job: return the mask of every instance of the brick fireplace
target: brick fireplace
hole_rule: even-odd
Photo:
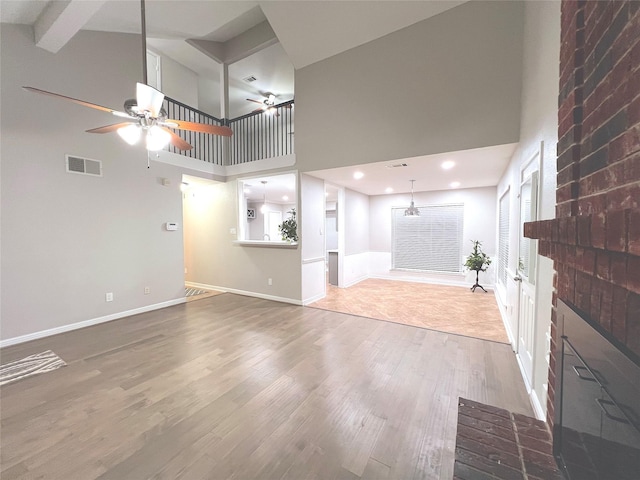
[[[555,275],[552,319],[552,339],[549,378],[547,421],[553,427],[559,420],[558,378],[562,336],[558,322],[558,305],[563,304],[575,310],[583,321],[590,324],[634,364],[640,364],[640,1],[563,1],[561,10],[560,89],[558,111],[556,218],[525,224],[525,236],[539,240],[539,253],[554,260]]]

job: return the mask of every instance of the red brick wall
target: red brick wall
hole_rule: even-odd
[[[571,1],[563,0],[561,11],[560,89],[558,115],[556,219],[525,224],[525,236],[539,239],[539,253],[553,259],[556,272],[552,319],[552,350],[549,379],[548,422],[552,425],[554,417],[556,326],[555,304],[558,298],[576,307],[598,324],[616,341],[634,355],[640,354],[640,1]]]

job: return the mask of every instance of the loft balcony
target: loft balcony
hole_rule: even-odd
[[[267,112],[263,111],[255,112],[232,119],[220,119],[191,107],[165,96],[164,106],[169,118],[212,125],[229,126],[233,132],[232,137],[223,137],[202,133],[180,130],[175,132],[194,147],[190,150],[182,151],[170,145],[164,150],[219,166],[228,166],[239,165],[275,157],[290,155],[294,153],[294,100],[289,101],[273,106]]]

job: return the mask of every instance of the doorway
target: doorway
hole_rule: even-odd
[[[512,306],[511,311],[512,342],[528,389],[533,385],[533,376],[535,341],[536,300],[537,246],[537,241],[524,237],[524,223],[538,220],[539,175],[540,151],[536,153],[520,171],[518,239],[518,252],[516,272],[508,289],[509,302]]]

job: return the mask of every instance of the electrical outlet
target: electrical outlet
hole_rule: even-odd
[[[150,287],[148,286],[147,285],[144,289],[144,294],[146,295],[150,294]]]
[[[105,294],[105,301],[108,302],[112,302],[114,298],[114,296],[112,292],[109,292]]]
[[[268,278],[268,284],[269,286],[273,285],[273,283],[272,278]]]

